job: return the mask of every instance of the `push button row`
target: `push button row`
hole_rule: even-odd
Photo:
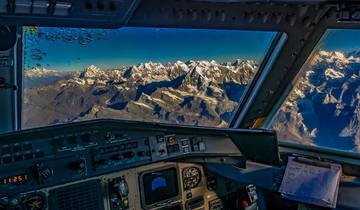
[[[20,154],[12,156],[8,154],[7,155],[3,155],[1,159],[0,160],[0,164],[8,164],[13,162],[17,162],[26,160],[30,160],[36,158],[41,158],[45,156],[44,152],[40,151],[35,151],[37,152],[31,152],[24,154]]]
[[[32,150],[32,145],[30,144],[15,144],[10,146],[11,145],[1,147],[0,150],[2,155],[15,153],[18,152],[27,151]]]

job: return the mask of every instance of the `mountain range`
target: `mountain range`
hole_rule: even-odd
[[[165,64],[149,62],[133,66],[105,70],[92,65],[80,72],[68,72],[36,68],[25,71],[24,80],[24,91],[23,126],[26,128],[99,118],[113,118],[209,126],[226,127],[245,89],[256,73],[258,65],[255,61],[239,59],[232,63],[219,63],[215,61],[192,61],[184,62],[180,61]],[[360,50],[348,53],[333,51],[320,51],[312,56],[304,67],[296,81],[294,87],[272,122],[272,126],[277,132],[279,139],[304,144],[317,145],[351,151],[360,151]]]
[[[299,143],[316,145],[350,151],[360,151],[360,51],[355,51],[348,53],[333,51],[320,51],[312,56],[304,67],[302,73],[299,77],[294,89],[290,94],[272,124],[273,129],[277,130],[279,139],[294,141]]]
[[[247,60],[237,60],[233,63],[218,63],[214,61],[193,61],[183,62],[179,61],[165,64],[149,62],[129,67],[123,67],[115,69],[105,70],[92,65],[80,72],[63,72],[36,68],[25,71],[24,92],[23,126],[27,128],[46,125],[99,118],[113,118],[164,122],[222,127],[226,126],[246,86],[252,79],[258,67],[255,61]]]

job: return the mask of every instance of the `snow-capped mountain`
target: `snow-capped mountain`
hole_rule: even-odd
[[[358,51],[347,53],[333,51],[333,52],[321,51],[310,60],[310,65],[305,68],[304,74],[299,80],[293,91],[280,111],[273,124],[273,128],[278,131],[279,137],[283,139],[291,139],[303,143],[318,145],[346,150],[360,151],[360,54]]]
[[[51,83],[36,79],[36,85],[25,85],[24,104],[24,127],[29,127],[98,118],[109,118],[132,119],[152,121],[217,126],[225,126],[246,86],[254,76],[258,67],[254,61],[246,60],[237,60],[236,62],[222,64],[215,61],[192,61],[184,62],[180,61],[165,64],[152,62],[144,63],[134,66],[107,70],[101,69],[93,65],[86,68],[81,72],[64,74],[59,72],[42,70],[37,75],[34,70],[26,71],[25,80],[56,77]]]
[[[25,71],[25,77],[30,78],[41,77],[56,76],[60,76],[62,73],[58,71],[52,70],[48,70],[44,68],[37,68],[37,67],[30,70]]]
[[[24,86],[29,88],[31,87],[35,87],[40,85],[44,85],[51,84],[55,82],[60,80],[69,78],[73,73],[74,72],[64,72],[52,70],[50,70],[43,68],[36,68],[38,67],[28,70],[24,71]]]

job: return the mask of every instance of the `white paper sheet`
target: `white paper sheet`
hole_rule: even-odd
[[[282,182],[279,190],[285,198],[305,203],[313,204],[321,206],[335,208],[336,206],[337,197],[341,172],[341,168],[340,164],[326,163],[303,158],[291,157],[290,156]]]

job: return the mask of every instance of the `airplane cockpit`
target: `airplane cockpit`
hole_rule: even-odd
[[[0,0],[0,210],[280,210],[320,210],[325,209],[360,210],[360,40],[360,1],[298,0]]]

